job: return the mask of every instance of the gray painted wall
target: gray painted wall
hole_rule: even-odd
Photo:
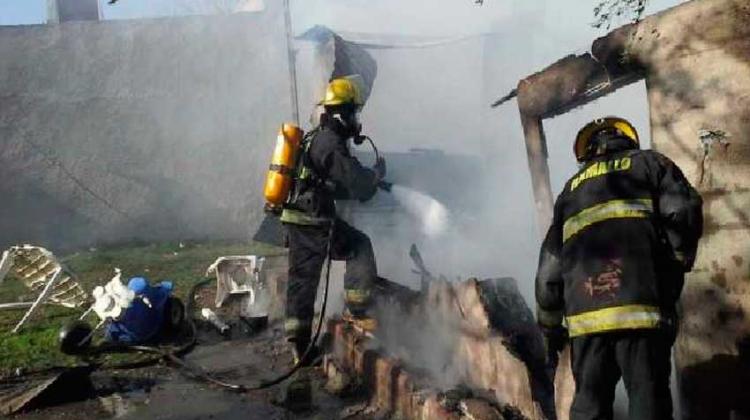
[[[282,10],[271,5],[264,13],[124,21],[68,22],[57,25],[0,27],[0,54],[11,59],[0,62],[0,193],[7,204],[0,209],[0,245],[21,242],[45,243],[57,249],[107,242],[203,238],[245,238],[254,231],[262,216],[262,182],[279,123],[291,118],[290,88]],[[428,49],[370,50],[380,68],[372,96],[362,115],[366,130],[384,151],[405,151],[417,146],[479,156],[481,90],[481,38],[475,38]],[[300,42],[297,64],[303,127],[309,129],[307,118],[322,92],[326,78],[312,44]],[[442,181],[434,177],[420,189],[438,194]],[[462,187],[457,186],[453,198],[459,206]],[[437,170],[434,166],[417,172],[426,173]]]
[[[253,234],[262,217],[262,183],[279,124],[291,118],[290,90],[283,16],[275,6],[263,13],[125,21],[73,22],[47,26],[0,27],[0,54],[11,59],[0,62],[0,196],[7,205],[0,207],[0,246],[21,242],[43,243],[57,250],[107,242],[200,239],[244,239]],[[477,175],[495,164],[480,141],[482,112],[482,39],[477,37],[430,48],[370,49],[378,64],[378,77],[363,116],[365,131],[373,137],[383,152],[405,152],[414,147],[435,148],[467,156],[471,168],[466,170],[452,154],[439,162],[434,159],[396,159],[389,164],[390,179],[438,196],[453,212],[484,223],[473,223],[484,235],[427,241],[414,232],[400,228],[398,238],[368,218],[355,218],[354,222],[374,238],[384,275],[393,278],[410,276],[411,263],[405,258],[410,243],[417,242],[429,258],[442,254],[448,242],[465,250],[467,241],[482,246],[507,226],[485,221],[499,209],[497,202],[467,203],[466,192],[482,194],[485,181],[496,182],[494,176],[478,184]],[[324,57],[318,57],[313,44],[301,42],[296,45],[302,128],[310,129],[307,120],[324,87]],[[463,265],[433,263],[433,268],[450,275],[470,269],[471,274],[506,273],[505,263],[485,256],[488,252],[456,253],[456,259],[472,261]],[[354,203],[366,215],[375,213],[388,197],[380,197],[369,204]],[[414,223],[404,215],[392,223]]]
[[[70,21],[96,21],[100,19],[99,0],[47,0],[47,23],[56,23]]]
[[[263,211],[260,187],[279,123],[291,117],[285,32],[281,11],[269,5],[265,13],[126,21],[70,22],[54,25],[0,27],[0,183],[0,246],[21,242],[39,242],[58,248],[132,239],[246,238]]]

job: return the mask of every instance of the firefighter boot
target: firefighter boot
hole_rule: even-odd
[[[312,387],[310,373],[307,368],[302,368],[288,384],[284,390],[283,406],[294,413],[298,413],[310,410],[312,407]]]
[[[355,328],[364,333],[373,333],[377,328],[377,321],[367,314],[371,304],[371,297],[369,289],[351,289],[347,288],[345,291],[345,300],[346,308],[342,316],[343,320],[350,324]]]
[[[378,324],[377,320],[369,316],[364,313],[354,312],[354,313],[347,308],[342,315],[343,320],[353,326],[357,330],[363,333],[372,334],[376,329],[377,331]]]
[[[293,360],[294,366],[299,364],[304,367],[318,365],[320,362],[321,350],[314,344],[310,345],[310,340],[298,339],[291,339],[289,340],[292,345]],[[305,355],[306,351],[308,355]]]

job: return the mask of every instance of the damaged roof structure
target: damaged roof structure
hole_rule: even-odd
[[[569,56],[520,81],[516,90],[493,105],[498,105],[516,96],[523,128],[540,232],[546,232],[552,217],[553,202],[543,121],[589,103],[635,81],[645,80],[648,94],[652,148],[674,159],[704,198],[705,227],[695,268],[688,276],[682,296],[680,333],[675,346],[675,359],[682,410],[685,418],[728,418],[732,411],[747,413],[750,409],[745,386],[750,370],[750,325],[747,321],[750,310],[750,140],[750,17],[750,3],[742,0],[694,0],[618,29],[593,42],[590,53]],[[570,405],[572,380],[569,372],[558,372],[558,382],[567,375],[566,405]],[[567,407],[558,407],[558,418],[567,419]]]

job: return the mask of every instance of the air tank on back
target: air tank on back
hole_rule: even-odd
[[[264,195],[266,202],[266,210],[273,212],[280,212],[289,195],[293,182],[295,166],[303,135],[303,131],[298,127],[289,123],[284,123],[280,129],[272,157],[264,188]]]

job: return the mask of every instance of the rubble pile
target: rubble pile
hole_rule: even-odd
[[[555,417],[555,395],[550,373],[546,370],[543,341],[531,311],[520,294],[512,277],[482,280],[472,279],[457,283],[433,279],[421,294],[409,293],[408,299],[382,303],[377,313],[380,329],[373,335],[355,329],[342,321],[331,320],[327,327],[333,342],[332,353],[325,361],[326,373],[342,388],[355,384],[370,394],[373,403],[383,410],[405,418],[516,418],[541,419]],[[571,375],[558,375],[558,402],[570,401],[573,389]],[[567,404],[560,407],[560,418],[566,418]],[[481,407],[472,413],[465,411],[470,407]]]

